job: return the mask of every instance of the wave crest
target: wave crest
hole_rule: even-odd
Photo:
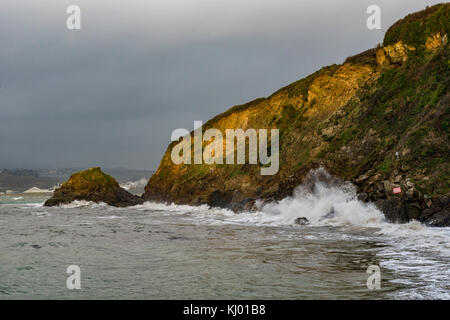
[[[385,218],[382,212],[375,207],[375,205],[358,200],[355,188],[351,183],[343,181],[332,176],[323,168],[319,168],[310,172],[305,178],[303,183],[296,188],[292,196],[288,197],[276,202],[266,204],[259,202],[257,204],[259,208],[259,216],[262,223],[275,224],[294,224],[296,219],[300,217],[305,217],[314,225],[323,225],[327,224],[336,225],[348,225],[370,227],[379,225],[385,222]]]

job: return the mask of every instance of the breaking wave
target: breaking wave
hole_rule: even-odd
[[[370,203],[365,203],[357,199],[355,187],[351,184],[332,177],[323,167],[310,172],[305,179],[304,183],[296,188],[292,196],[283,199],[283,200],[271,203],[257,203],[258,208],[258,212],[244,215],[242,219],[251,222],[259,224],[284,225],[290,225],[294,224],[296,219],[302,217],[308,219],[309,223],[313,225],[346,225],[366,227],[375,227],[386,222],[383,213]],[[237,221],[241,219],[237,217]]]
[[[311,225],[348,225],[366,227],[375,227],[386,223],[383,213],[370,203],[365,203],[359,200],[354,186],[350,183],[332,177],[323,167],[310,172],[307,176],[304,183],[296,188],[293,195],[280,201],[269,203],[257,202],[257,211],[237,213],[227,209],[211,207],[204,205],[197,206],[169,204],[149,202],[132,207],[136,210],[158,213],[191,215],[200,221],[227,223],[237,223],[263,225],[293,225],[298,217],[304,217],[308,219]],[[147,182],[144,178],[137,182],[131,183],[123,187],[131,188],[137,185],[143,185]],[[90,204],[83,202],[77,202],[69,205],[73,207]]]
[[[144,188],[148,182],[148,178],[142,178],[142,179],[135,181],[130,181],[120,184],[120,187],[134,194],[143,193],[144,189]]]
[[[105,203],[97,203],[90,201],[80,200],[76,200],[72,202],[67,204],[61,204],[60,203],[59,208],[69,209],[78,208],[87,208],[85,207],[93,208],[104,207],[108,207],[109,205]]]

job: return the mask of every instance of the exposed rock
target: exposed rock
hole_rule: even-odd
[[[448,196],[443,196],[438,198],[440,199],[437,201],[441,207],[446,208],[450,206],[450,197]]]
[[[367,202],[369,198],[368,194],[364,192],[365,193],[362,193],[358,194],[358,200],[362,201],[363,202]]]
[[[420,191],[419,191],[413,187],[409,189],[408,189],[405,194],[407,200],[412,202],[416,202],[421,201],[421,195]]]
[[[331,126],[333,127],[329,127],[322,130],[322,136],[326,138],[326,139],[330,139],[335,136],[336,128],[337,127]]]
[[[446,227],[450,225],[450,210],[445,210],[437,213],[432,217],[428,223],[430,226],[439,227]]]
[[[388,200],[389,199],[401,197],[402,193],[396,194],[393,193],[393,189],[396,188],[400,187],[400,185],[391,183],[387,180],[386,179],[383,183],[385,194]]]
[[[231,201],[233,197],[233,192],[226,192],[226,193],[218,191],[213,191],[209,197],[208,203],[210,206],[217,207],[226,207]]]
[[[405,223],[409,221],[409,217],[405,211],[405,207],[400,199],[388,199],[386,200],[380,200],[376,201],[376,205],[385,215],[387,221],[394,223]]]
[[[366,175],[362,175],[358,177],[355,181],[357,183],[363,182],[364,181],[368,179],[369,177]]]
[[[137,205],[143,203],[142,198],[136,196],[121,188],[115,179],[102,172],[100,168],[97,167],[77,173],[73,174],[67,182],[63,183],[61,187],[56,189],[52,197],[45,202],[44,206],[57,206],[61,204],[67,204],[77,200],[82,200],[96,202],[103,202],[113,206],[121,207]]]
[[[406,213],[409,219],[412,220],[418,220],[419,217],[421,212],[421,209],[419,204],[408,204],[406,208]]]
[[[437,33],[427,38],[427,40],[425,44],[426,48],[432,51],[435,51],[441,47],[443,47],[447,42],[447,34],[446,34],[443,36],[441,36],[440,32]]]
[[[378,64],[383,66],[390,65],[400,65],[404,63],[408,60],[408,51],[412,51],[416,49],[415,48],[407,45],[400,41],[392,45],[389,45],[383,48],[378,50],[376,56]]]
[[[309,220],[305,217],[299,217],[295,219],[295,224],[300,225],[306,225],[310,224]]]

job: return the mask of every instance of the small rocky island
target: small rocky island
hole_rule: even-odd
[[[81,200],[97,202],[103,202],[111,206],[122,207],[137,205],[144,202],[142,198],[132,194],[120,187],[117,181],[112,177],[102,172],[98,166],[84,171],[73,174],[68,181],[64,183],[61,187],[56,189],[52,198],[48,199],[44,204],[46,207],[57,206],[61,204],[67,204],[76,200]]]

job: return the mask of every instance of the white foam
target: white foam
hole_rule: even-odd
[[[46,211],[41,211],[43,212],[33,212],[31,213],[32,215],[40,217],[51,216],[51,214],[50,213]]]
[[[148,178],[142,178],[142,179],[135,181],[130,181],[120,184],[120,188],[121,187],[127,191],[135,189],[140,189],[144,188],[147,184],[148,182]]]
[[[60,204],[59,207],[61,208],[68,209],[86,207],[108,207],[108,205],[107,204],[102,202],[98,203],[90,201],[80,200],[76,200],[68,204]]]
[[[120,216],[112,215],[110,216],[100,216],[94,217],[98,219],[112,220],[117,219],[122,219],[126,217]]]
[[[219,218],[220,217],[233,217],[237,215],[232,211],[227,209],[211,207],[207,205],[194,206],[188,205],[177,205],[173,203],[169,204],[163,203],[150,202],[146,202],[143,204],[134,206],[131,208],[143,211],[150,211],[165,212],[179,214],[183,214],[190,213],[194,214],[196,218],[201,218],[202,216]]]
[[[307,184],[298,186],[292,196],[276,202],[265,204],[260,202],[256,204],[260,209],[255,213],[246,213],[236,216],[233,220],[237,222],[240,221],[249,223],[271,225],[294,225],[296,218],[306,217],[312,225],[347,225],[363,227],[375,227],[380,226],[386,222],[383,213],[372,204],[359,201],[354,187],[348,183],[328,183],[332,178],[322,167],[310,173],[311,181]]]

